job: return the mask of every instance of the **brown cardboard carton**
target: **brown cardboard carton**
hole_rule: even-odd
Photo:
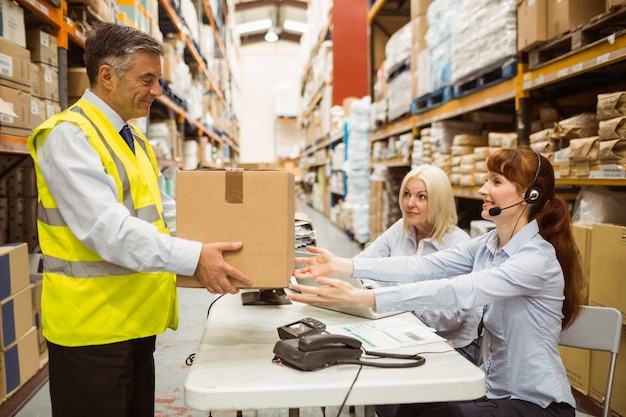
[[[16,44],[4,38],[0,37],[0,49],[2,56],[0,60],[0,85],[9,87],[30,93],[31,91],[30,68],[30,53],[27,49]]]
[[[31,54],[31,62],[36,63],[43,63],[54,67],[58,67],[58,53],[57,40],[56,36],[50,34],[38,29],[30,29],[26,31],[26,42]]]
[[[0,95],[6,105],[8,105],[17,117],[4,114],[0,115],[0,133],[4,133],[17,136],[28,137],[31,132],[31,121],[30,117],[31,111],[31,97],[30,93],[4,86],[0,86]]]
[[[592,250],[591,239],[592,226],[585,224],[572,224],[571,227],[572,234],[581,257],[581,263],[584,271],[585,281],[583,291],[583,304],[588,304],[589,300],[589,288],[590,266],[590,262]]]
[[[29,262],[28,249],[26,243],[16,243],[12,244],[0,245],[0,299],[4,299],[10,296],[18,293],[29,285]]]
[[[251,277],[255,283],[250,288],[283,288],[287,286],[294,268],[295,238],[294,175],[285,171],[273,171],[218,170],[214,171],[181,171],[177,173],[177,237],[206,242],[224,242],[243,241],[243,248],[236,252],[224,252],[226,261]],[[202,287],[194,278],[179,276],[178,286]],[[244,287],[235,281],[235,286]]]
[[[518,24],[518,49],[521,51],[531,48],[549,39],[547,25],[547,7],[546,0],[524,0],[517,6]]]
[[[575,28],[580,25],[584,25],[590,22],[593,17],[603,13],[605,10],[605,4],[601,1],[591,0],[548,0],[547,18],[548,32],[548,38],[551,39],[559,35],[567,32]]]
[[[5,349],[28,332],[29,329],[34,325],[32,313],[32,298],[30,285],[17,294],[10,296],[0,301],[0,349]]]
[[[26,48],[24,10],[19,4],[12,0],[0,0],[0,37],[7,39],[22,47]],[[0,52],[4,49],[0,47]]]
[[[36,374],[39,369],[39,351],[37,337],[37,330],[33,326],[28,332],[17,341],[7,348],[0,351],[0,399],[1,399],[12,393]]]
[[[67,69],[68,89],[68,97],[81,97],[86,89],[89,88],[89,82],[86,71],[86,68],[82,67],[71,67]]]
[[[618,308],[626,318],[626,279],[623,274],[626,269],[626,227],[608,224],[593,224],[591,235],[591,242],[592,248],[590,262],[589,304],[593,305]]]
[[[591,363],[591,351],[583,349],[579,349],[571,347],[559,346],[558,349],[567,373],[568,378],[572,386],[585,395],[589,395],[590,385]]]

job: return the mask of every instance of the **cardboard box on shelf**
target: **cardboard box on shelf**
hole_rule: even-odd
[[[29,286],[16,294],[8,297],[0,301],[0,349],[5,349],[28,332],[33,325],[31,288]]]
[[[25,30],[24,11],[21,6],[12,0],[0,0],[0,37],[4,38],[24,48],[26,47]],[[4,51],[4,48],[0,47],[0,51]]]
[[[4,86],[0,86],[0,95],[5,103],[16,115],[16,117],[4,114],[0,115],[0,133],[24,137],[28,137],[31,132],[31,123],[30,119],[31,109],[31,97],[30,93]]]
[[[518,49],[521,51],[534,47],[549,39],[547,23],[547,0],[524,0],[518,2],[517,8],[518,24]]]
[[[589,23],[592,18],[605,12],[605,4],[601,1],[577,0],[548,0],[547,14],[548,40],[576,28],[577,26]]]
[[[593,305],[618,308],[626,318],[626,278],[623,273],[626,269],[626,227],[609,224],[593,224],[591,234],[591,242],[592,248],[602,248],[602,250],[592,250],[590,260],[589,304]]]
[[[7,39],[0,37],[0,55],[3,57],[0,60],[0,85],[9,87],[30,93],[31,91],[30,66],[30,53],[27,49],[16,44]]]
[[[294,219],[295,213],[294,176],[286,171],[260,170],[223,170],[207,171],[178,171],[176,180],[177,196],[177,237],[206,242],[224,242],[243,241],[243,248],[235,252],[224,252],[225,260],[252,278],[255,283],[250,287],[244,287],[239,282],[233,281],[235,286],[245,288],[286,288],[294,268],[295,238]],[[203,287],[198,281],[191,277],[178,276],[178,285],[188,287]]]
[[[86,89],[89,88],[89,82],[86,71],[86,67],[71,67],[67,69],[68,91],[68,97],[81,97]]]
[[[0,300],[18,293],[29,285],[29,263],[28,248],[26,243],[15,243],[0,245]]]
[[[50,34],[40,29],[30,29],[26,31],[26,42],[31,55],[31,62],[36,63],[41,63],[55,67],[58,67],[58,49],[56,36]]]
[[[32,327],[27,333],[9,347],[0,351],[0,399],[1,399],[11,394],[36,374],[39,369],[39,354],[36,328]]]
[[[59,81],[58,79],[59,75],[58,68],[43,63],[39,63],[39,84],[40,98],[51,100],[57,102],[59,101]]]

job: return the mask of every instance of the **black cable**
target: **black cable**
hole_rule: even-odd
[[[207,310],[207,319],[208,319],[212,306],[220,299],[226,294],[221,294],[212,301],[209,306]],[[192,365],[195,358],[195,353],[192,353],[186,358],[185,363],[188,367]]]
[[[343,401],[337,413],[337,417],[339,417],[344,406],[359,376],[362,369],[363,369],[363,365],[361,365],[358,370],[352,383],[350,386],[348,391],[345,396]]]

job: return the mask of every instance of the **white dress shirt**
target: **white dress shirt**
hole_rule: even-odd
[[[61,122],[51,131],[43,143],[36,143],[40,169],[67,225],[80,241],[107,261],[137,271],[163,271],[192,276],[198,264],[202,243],[174,237],[158,232],[154,225],[132,216],[124,205],[118,202],[118,191],[113,178],[105,172],[100,156],[90,144],[84,132],[75,123]],[[119,132],[124,124],[122,118],[93,93],[87,90],[84,95],[85,99],[100,109],[112,123],[115,130]],[[175,232],[175,201],[169,196],[162,192],[164,216],[170,231]],[[163,178],[160,174],[158,183],[162,185]]]

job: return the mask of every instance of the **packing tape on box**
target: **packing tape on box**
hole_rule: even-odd
[[[243,204],[243,170],[227,170],[225,173],[225,202],[232,204]]]

